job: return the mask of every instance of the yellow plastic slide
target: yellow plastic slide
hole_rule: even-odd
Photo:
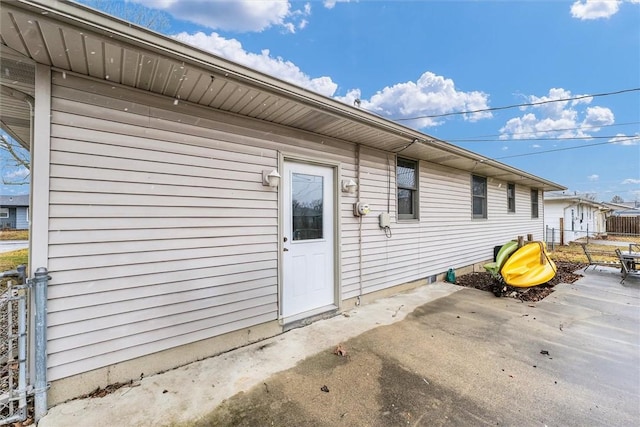
[[[511,255],[504,264],[500,272],[504,280],[508,285],[516,287],[530,287],[542,284],[547,282],[555,276],[557,269],[556,265],[549,257],[546,251],[546,246],[544,242],[537,241],[527,243]]]

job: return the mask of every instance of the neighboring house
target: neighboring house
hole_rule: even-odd
[[[609,202],[605,202],[604,205],[610,209],[610,216],[640,216],[640,207],[637,206],[638,202],[614,203]]]
[[[24,230],[29,228],[29,195],[15,195],[11,196],[0,196],[0,229]]]
[[[33,135],[32,166],[32,236],[29,266],[49,268],[47,357],[50,404],[59,402],[113,382],[124,381],[171,368],[274,335],[321,316],[332,315],[378,297],[429,283],[451,268],[472,270],[493,257],[493,248],[520,235],[543,239],[543,193],[564,187],[367,112],[298,87],[74,3],[38,0],[3,2],[1,31],[3,104],[33,103],[33,131],[14,126],[12,135]],[[24,115],[3,122],[28,124],[28,107]]]
[[[545,241],[557,244],[567,244],[582,238],[595,236],[606,233],[606,222],[607,214],[610,210],[605,204],[577,196],[550,193],[545,195],[544,206],[544,213],[546,234]]]

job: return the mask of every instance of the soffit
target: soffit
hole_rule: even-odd
[[[34,88],[34,66],[31,61],[25,60],[23,56],[15,53],[3,45],[0,45],[0,127],[24,147],[29,149],[30,131],[30,122]]]

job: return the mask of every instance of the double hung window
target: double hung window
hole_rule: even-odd
[[[539,216],[538,192],[538,190],[536,189],[532,189],[531,192],[531,217],[534,218],[538,218]]]
[[[511,213],[515,213],[516,211],[515,198],[515,184],[513,183],[508,183],[507,186],[507,200],[508,212]]]
[[[486,177],[484,177],[473,175],[472,178],[472,210],[474,219],[487,219],[487,182]]]
[[[397,199],[398,219],[418,219],[418,177],[419,173],[418,166],[418,162],[401,158],[397,158]]]

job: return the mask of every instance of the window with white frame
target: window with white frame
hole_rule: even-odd
[[[398,219],[418,219],[418,162],[412,160],[401,158],[397,158],[397,199]]]
[[[9,216],[9,209],[7,208],[0,208],[0,218],[8,218]]]
[[[487,181],[486,177],[484,177],[473,175],[472,178],[472,201],[473,219],[487,219]]]

